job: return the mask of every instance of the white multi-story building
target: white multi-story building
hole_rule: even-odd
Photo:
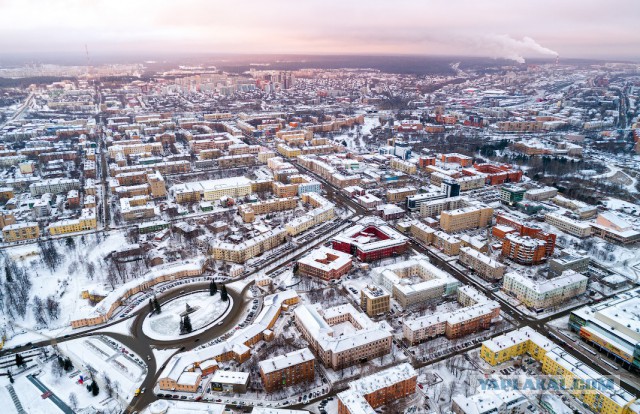
[[[545,222],[546,222],[556,227],[562,231],[581,238],[588,237],[591,233],[591,225],[588,223],[575,220],[557,213],[547,213],[545,216]]]
[[[385,288],[388,292],[392,292],[392,295],[404,309],[408,307],[453,294],[459,285],[459,281],[446,272],[436,267],[424,259],[418,258],[382,267],[376,268],[372,271],[372,277],[375,282]],[[420,279],[414,282],[410,279]]]
[[[357,363],[385,355],[391,352],[392,336],[386,324],[373,322],[365,314],[358,311],[350,304],[346,304],[320,311],[312,306],[298,306],[294,312],[296,325],[302,335],[325,365],[335,370],[342,369]]]
[[[508,293],[512,294],[528,307],[535,309],[543,309],[558,305],[566,301],[584,293],[587,287],[588,278],[572,270],[567,270],[557,277],[552,279],[536,280],[514,272],[510,272],[505,275],[503,281],[503,290]]]
[[[29,186],[32,197],[33,196],[41,195],[47,193],[57,194],[70,191],[69,190],[80,190],[80,181],[76,179],[55,178],[53,179],[49,179],[34,183]]]

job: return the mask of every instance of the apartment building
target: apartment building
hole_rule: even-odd
[[[160,173],[156,171],[155,173],[151,173],[147,175],[147,179],[150,191],[152,198],[157,199],[162,198],[166,198],[167,194],[166,184],[164,179]]]
[[[417,193],[417,189],[414,187],[403,187],[399,188],[391,188],[386,191],[386,195],[387,202],[392,203],[398,203],[405,202],[406,198]]]
[[[147,171],[133,171],[132,172],[118,173],[114,178],[118,181],[118,185],[125,186],[137,185],[147,183]]]
[[[411,175],[417,173],[417,168],[416,164],[397,158],[392,158],[390,161],[390,167],[394,169],[405,173]]]
[[[525,265],[534,265],[542,263],[546,258],[546,246],[544,241],[526,236],[521,236],[511,233],[506,235],[502,243],[502,248],[501,252],[504,257],[507,257],[517,263]]]
[[[251,222],[255,219],[255,215],[266,214],[279,211],[290,210],[297,207],[298,197],[288,197],[284,198],[279,198],[248,204],[239,205],[238,211],[244,222]]]
[[[410,232],[412,236],[423,242],[427,244],[432,244],[434,239],[434,233],[437,231],[432,228],[421,222],[415,221],[411,223]]]
[[[413,345],[443,335],[450,339],[458,338],[488,327],[500,315],[500,304],[488,298],[471,286],[462,286],[457,289],[457,300],[463,308],[452,311],[431,314],[403,322],[403,335],[407,341]]]
[[[374,317],[389,312],[390,308],[390,294],[381,288],[373,285],[368,285],[360,291],[360,305],[361,307],[369,317]]]
[[[291,221],[285,224],[285,229],[290,236],[294,236],[303,232],[314,226],[325,222],[331,219],[335,216],[334,204],[329,201],[318,193],[304,193],[301,198],[304,203],[311,204],[314,208],[302,216],[298,217]]]
[[[443,211],[440,216],[440,226],[444,231],[448,233],[481,227],[485,227],[490,224],[493,213],[493,208],[485,205],[475,205],[453,210]]]
[[[523,223],[517,218],[505,213],[501,213],[496,216],[496,226],[493,227],[492,232],[494,236],[501,239],[505,238],[507,234],[516,232],[519,235],[541,240],[545,241],[545,255],[550,257],[553,253],[555,248],[556,236],[555,234],[542,231],[542,229],[535,225],[527,224]]]
[[[450,153],[446,154],[440,154],[440,158],[441,162],[446,163],[454,163],[458,164],[463,167],[467,167],[472,166],[473,162],[473,158],[462,154],[456,153]]]
[[[40,231],[38,223],[34,222],[24,222],[13,224],[5,225],[2,230],[3,235],[3,239],[5,243],[17,242],[21,241],[37,239],[40,235]]]
[[[529,327],[525,327],[506,333],[483,342],[480,351],[480,357],[490,364],[494,366],[522,355],[527,354],[536,360],[542,362],[547,352],[554,348],[556,344],[541,334]]]
[[[562,215],[557,213],[547,213],[545,216],[545,222],[549,223],[557,228],[562,231],[578,237],[583,238],[590,236],[592,227],[589,223],[578,221]]]
[[[486,280],[491,281],[498,281],[502,279],[505,272],[506,266],[500,263],[488,256],[470,247],[461,247],[459,251],[459,261],[463,264],[477,273]]]
[[[373,269],[370,276],[378,285],[383,287],[387,292],[391,292],[393,297],[404,308],[427,303],[453,294],[459,285],[459,281],[446,272],[436,267],[429,262],[421,258],[417,258]]]
[[[315,358],[308,347],[295,351],[269,359],[258,362],[259,369],[265,391],[269,393],[279,389],[307,382],[313,381],[315,376]]]
[[[588,365],[580,361],[560,347],[556,346],[546,353],[542,366],[542,373],[549,375],[556,375],[563,378],[568,386],[570,394],[593,412],[600,413],[633,414],[638,413],[638,401],[636,397],[622,388],[610,379],[604,378],[602,374],[593,369]],[[599,387],[594,384],[608,384],[605,386]]]
[[[349,272],[352,266],[352,255],[323,246],[313,250],[297,262],[298,268],[298,272],[304,275],[315,277],[325,280],[338,279],[343,275]]]
[[[114,160],[118,154],[125,156],[148,153],[158,155],[162,154],[162,144],[158,142],[152,142],[150,143],[139,143],[127,145],[122,145],[121,143],[113,145],[108,148],[109,158]]]
[[[454,210],[462,208],[468,206],[468,201],[462,197],[457,196],[448,198],[428,201],[420,204],[419,209],[421,217],[429,217],[434,218],[440,215],[443,211]]]
[[[302,155],[302,150],[298,147],[293,147],[286,144],[278,144],[276,147],[277,152],[283,156],[287,158],[293,158]]]
[[[218,240],[214,240],[210,247],[210,253],[215,260],[222,260],[237,263],[243,263],[251,258],[274,248],[286,242],[286,230],[283,228],[279,228],[261,234],[253,238],[238,244],[235,244]]]
[[[443,231],[438,230],[433,233],[433,240],[432,245],[447,255],[452,256],[458,255],[461,247],[461,240],[454,236],[447,233]]]
[[[75,329],[80,327],[91,326],[107,322],[111,317],[117,308],[120,307],[125,300],[139,292],[150,288],[155,285],[166,281],[201,275],[204,270],[204,261],[198,260],[174,262],[155,267],[140,278],[135,279],[117,287],[104,299],[96,307],[81,308],[77,313],[78,319],[71,320],[71,327]]]
[[[236,155],[222,156],[217,159],[218,166],[221,168],[233,168],[237,167],[250,166],[255,164],[257,159],[255,155],[251,154],[239,154],[241,155]]]
[[[349,303],[320,311],[311,306],[298,306],[294,312],[296,326],[310,346],[315,352],[324,365],[337,370],[388,354],[391,350],[392,342],[392,335],[379,324],[372,321],[364,314],[360,313]],[[341,335],[336,334],[333,326],[347,321],[354,329],[346,332]]]
[[[509,272],[504,276],[502,289],[506,292],[513,295],[528,307],[537,310],[543,310],[550,307],[557,306],[584,293],[587,288],[588,278],[572,270],[567,270],[557,277],[549,279],[536,280],[514,272]]]
[[[53,236],[57,235],[66,234],[90,230],[96,229],[97,225],[96,215],[94,209],[84,208],[79,219],[74,219],[64,220],[52,223],[48,227],[49,234]]]
[[[349,383],[349,389],[338,394],[338,414],[365,414],[376,413],[375,409],[382,406],[415,393],[416,389],[418,374],[409,363],[403,363],[368,376],[360,378]]]
[[[178,203],[191,202],[196,202],[202,199],[206,201],[215,201],[225,196],[234,198],[243,197],[252,193],[252,181],[244,177],[231,177],[217,180],[208,180],[174,185],[170,188],[170,192]]]
[[[53,179],[48,179],[33,183],[29,186],[30,192],[32,196],[36,196],[48,193],[56,194],[65,193],[71,190],[80,190],[80,181],[76,179],[55,178]]]

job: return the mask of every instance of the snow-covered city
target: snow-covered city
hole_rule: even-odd
[[[448,7],[420,5],[247,2],[246,11],[230,3],[186,2],[175,9],[162,2],[69,3],[60,9],[33,1],[0,3],[0,414],[640,414],[640,35],[633,30],[638,4],[618,0],[626,7],[566,0],[575,7],[555,6],[553,23],[544,8],[499,1],[485,6],[466,0]],[[533,23],[542,18],[551,27],[557,19],[581,39]],[[621,39],[602,41],[587,33],[600,31]],[[33,44],[26,32],[49,31]],[[302,13],[315,15],[305,28],[299,25]],[[579,7],[592,23],[574,18]],[[463,25],[465,14],[480,20]],[[354,18],[348,24],[336,9]]]

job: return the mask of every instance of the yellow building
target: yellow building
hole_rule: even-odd
[[[38,238],[40,234],[38,223],[34,222],[27,222],[23,223],[20,223],[8,225],[3,228],[3,240],[7,243],[28,240],[32,240]]]
[[[0,229],[5,229],[3,228],[9,225],[15,224],[16,222],[15,216],[11,213],[0,213]]]
[[[251,258],[274,248],[286,242],[286,233],[284,229],[278,228],[259,235],[242,243],[236,244],[215,240],[211,245],[210,253],[215,260],[223,260],[238,263],[243,263]]]
[[[95,212],[93,209],[84,209],[79,219],[65,220],[50,224],[48,228],[50,235],[54,236],[56,235],[73,233],[95,229],[97,226],[97,222]]]
[[[474,205],[454,210],[442,211],[440,218],[440,226],[446,233],[454,232],[481,227],[485,227],[490,223],[493,213],[493,208],[483,205]]]
[[[390,167],[396,170],[403,172],[407,174],[416,174],[417,172],[417,167],[415,164],[396,158],[392,158],[390,162]]]
[[[368,285],[360,291],[360,304],[368,316],[372,317],[389,312],[390,308],[390,294],[385,291],[381,288],[372,285]]]
[[[542,361],[546,353],[557,345],[552,341],[529,327],[524,327],[483,342],[480,352],[480,357],[490,364],[494,366],[526,353],[538,361]]]
[[[624,390],[620,386],[605,378],[600,374],[575,358],[560,347],[556,347],[547,352],[543,361],[542,370],[545,374],[559,377],[556,381],[564,385],[574,397],[587,406],[595,413],[612,414],[633,414],[638,413],[638,406],[636,397]]]
[[[285,144],[278,144],[276,150],[277,148],[278,153],[288,158],[293,158],[298,156],[302,153],[300,148],[291,147]]]
[[[164,198],[167,196],[167,192],[164,178],[162,176],[159,172],[155,172],[157,173],[147,175],[147,180],[150,187],[151,194],[153,198]]]

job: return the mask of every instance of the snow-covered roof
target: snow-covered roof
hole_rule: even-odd
[[[403,363],[371,375],[363,377],[349,383],[349,387],[356,392],[362,395],[370,394],[376,391],[417,376],[417,373],[413,367],[408,363]]]
[[[580,361],[560,347],[556,346],[546,354],[546,357],[554,361],[566,370],[569,371],[578,378],[586,382],[593,384],[597,382],[602,382],[603,386],[599,389],[609,398],[621,406],[625,406],[635,400],[635,396],[624,390],[617,384],[611,382],[589,366]]]
[[[483,342],[482,345],[491,351],[496,353],[513,346],[527,341],[531,341],[539,347],[548,351],[549,350],[556,346],[556,344],[530,327],[525,327],[518,329],[496,337]]]
[[[378,323],[371,321],[366,315],[359,312],[350,304],[346,304],[324,310],[324,315],[321,315],[314,307],[308,306],[298,306],[294,312],[296,319],[302,326],[305,331],[318,342],[318,345],[326,352],[339,352],[375,342],[382,339],[388,338],[392,335]],[[345,333],[338,337],[334,337],[334,331],[331,325],[327,320],[348,314],[356,330],[350,333]]]
[[[352,261],[352,255],[323,246],[311,251],[310,253],[299,260],[299,263],[326,271],[339,269],[348,263]]]
[[[217,370],[213,375],[210,382],[214,382],[227,384],[242,385],[247,384],[250,374],[245,372],[233,371]]]
[[[275,294],[266,296],[263,303],[264,307],[261,313],[259,314],[254,323],[247,327],[236,331],[234,335],[222,342],[200,349],[196,349],[178,354],[171,359],[162,372],[159,378],[177,378],[182,372],[195,363],[201,363],[205,361],[212,360],[219,356],[228,352],[233,352],[242,355],[251,349],[245,345],[245,343],[266,330],[269,323],[277,311],[284,303],[287,300],[297,297],[295,290],[288,290]]]
[[[315,358],[309,349],[305,347],[305,348],[282,355],[276,356],[276,357],[259,362],[260,369],[264,374],[282,370],[289,367],[301,364],[302,363],[315,360]]]
[[[350,389],[336,395],[347,409],[350,414],[376,414],[376,412],[362,395]]]
[[[505,282],[510,279],[518,283],[528,289],[539,294],[541,294],[559,289],[588,281],[587,277],[572,270],[565,270],[561,275],[552,279],[536,280],[529,278],[524,275],[514,272],[509,272],[504,276]]]

